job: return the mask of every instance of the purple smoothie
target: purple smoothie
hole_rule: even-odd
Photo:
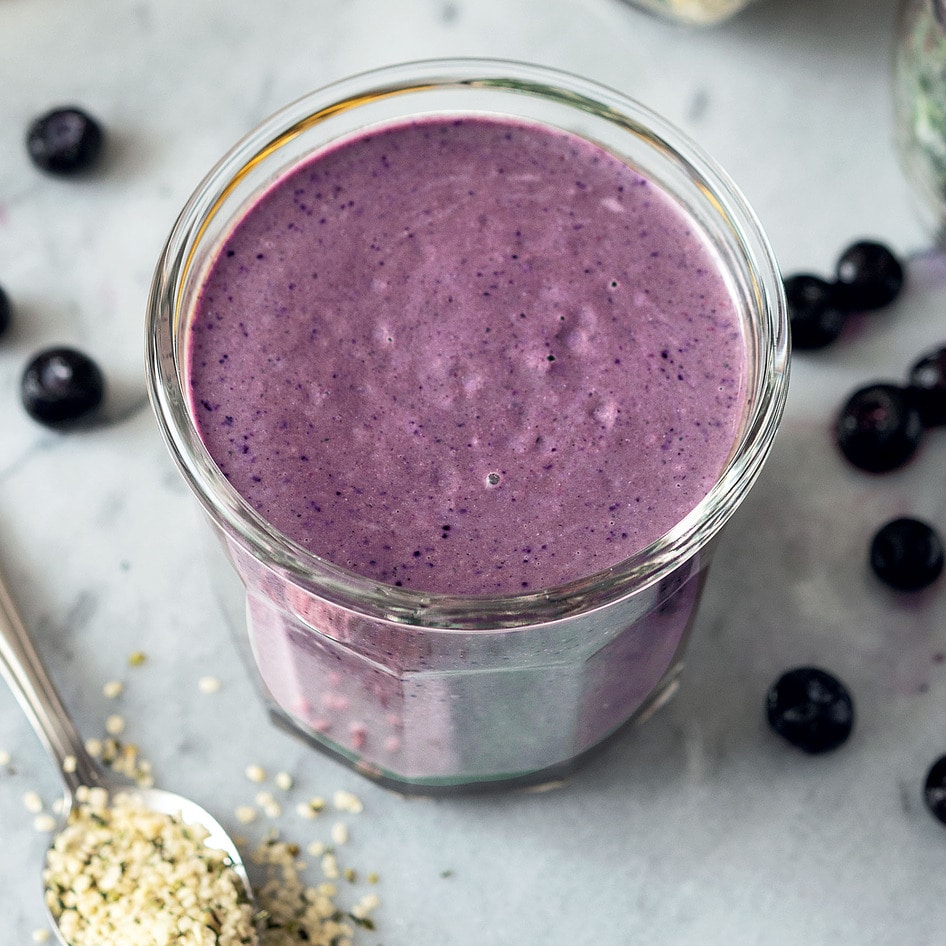
[[[314,155],[273,184],[233,228],[210,267],[190,326],[187,377],[194,420],[211,455],[234,488],[277,529],[318,556],[373,580],[427,592],[505,595],[551,587],[607,569],[643,548],[675,525],[707,494],[729,457],[743,418],[747,356],[739,315],[710,248],[671,198],[614,156],[576,136],[534,125],[481,118],[400,123],[346,140]]]

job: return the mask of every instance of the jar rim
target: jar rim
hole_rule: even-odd
[[[352,611],[386,619],[442,628],[512,627],[595,610],[660,581],[705,546],[729,519],[757,477],[770,450],[786,400],[789,370],[788,316],[781,279],[773,251],[756,216],[725,171],[688,136],[643,104],[603,85],[557,69],[499,59],[435,59],[381,67],[326,85],[277,111],[234,145],[205,177],[179,215],[159,259],[149,295],[146,365],[150,398],[165,441],[183,475],[211,520],[257,559],[307,591]],[[193,277],[194,253],[209,221],[237,179],[278,151],[279,143],[292,140],[337,114],[384,98],[409,102],[412,93],[467,89],[538,98],[591,115],[645,141],[700,179],[700,191],[737,237],[752,277],[750,290],[765,343],[757,346],[759,388],[724,470],[702,500],[672,529],[640,551],[606,570],[554,587],[506,595],[452,595],[421,591],[368,579],[317,556],[273,528],[229,484],[208,454],[191,418],[174,336],[181,322],[185,279]]]

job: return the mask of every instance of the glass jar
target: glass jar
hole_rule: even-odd
[[[148,373],[153,404],[167,444],[240,578],[246,595],[246,629],[239,634],[274,719],[363,774],[404,792],[432,793],[485,784],[516,785],[560,778],[630,721],[642,719],[673,692],[716,538],[757,477],[775,436],[788,388],[788,337],[785,299],[774,256],[756,218],[730,180],[699,148],[668,123],[630,99],[585,80],[538,67],[506,62],[459,60],[394,66],[337,83],[294,103],[265,122],[224,157],[187,203],[159,260],[148,307]],[[735,301],[747,350],[746,402],[735,445],[718,479],[698,506],[664,536],[610,569],[561,586],[503,596],[433,594],[368,579],[311,554],[272,527],[231,486],[208,454],[190,411],[187,375],[187,328],[206,274],[228,234],[267,188],[308,156],[367,128],[416,118],[484,115],[540,124],[574,134],[605,148],[666,192],[702,234]]]
[[[916,194],[921,214],[941,243],[946,235],[946,0],[903,0],[899,9],[893,67],[893,93],[896,142],[904,171]]]
[[[631,4],[669,19],[683,24],[697,26],[711,26],[725,21],[749,5],[755,0],[626,0]]]

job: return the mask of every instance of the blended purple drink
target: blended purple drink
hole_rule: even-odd
[[[278,113],[233,150],[191,198],[169,240],[152,289],[149,364],[152,396],[168,443],[228,552],[246,595],[247,641],[272,714],[323,750],[392,787],[425,793],[482,783],[517,784],[562,776],[630,720],[642,718],[672,692],[715,538],[759,473],[779,422],[787,381],[787,317],[778,269],[756,219],[723,174],[667,124],[635,103],[579,79],[520,64],[456,61],[401,66],[337,83]]]
[[[208,273],[191,326],[188,373],[194,417],[208,450],[228,480],[272,525],[318,556],[379,582],[442,594],[509,594],[552,587],[608,569],[667,532],[705,496],[731,453],[743,413],[746,351],[731,294],[702,238],[670,199],[614,156],[572,135],[537,126],[482,119],[420,121],[391,127],[332,146],[277,182],[232,230]]]

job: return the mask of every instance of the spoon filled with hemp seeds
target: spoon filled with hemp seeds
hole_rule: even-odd
[[[113,787],[87,751],[31,641],[4,578],[0,574],[0,670],[56,765],[64,782],[64,801],[59,825],[53,835],[42,874],[45,904],[53,931],[63,946],[130,946],[163,943],[198,946],[209,941],[222,946],[259,946],[261,919],[239,850],[220,824],[199,805],[176,794],[158,789]]]

